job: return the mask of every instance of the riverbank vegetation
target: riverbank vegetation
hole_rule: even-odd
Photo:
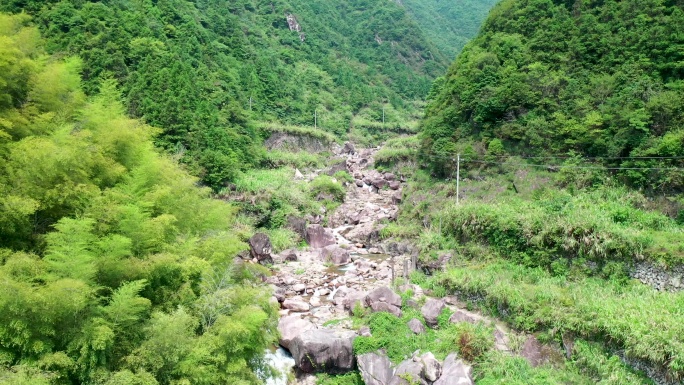
[[[263,271],[233,261],[233,255],[247,247],[233,206],[211,198],[210,189],[197,187],[197,180],[154,148],[152,141],[158,131],[140,121],[126,117],[115,82],[104,80],[91,97],[81,91],[79,73],[83,65],[79,59],[50,57],[42,49],[44,43],[27,16],[0,15],[1,65],[0,124],[0,365],[0,384],[163,384],[180,383],[209,384],[218,382],[243,384],[259,382],[257,374],[268,370],[261,358],[266,347],[276,340],[276,309],[268,302],[269,295],[258,283]]]

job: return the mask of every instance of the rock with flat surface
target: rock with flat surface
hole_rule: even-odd
[[[317,249],[323,248],[327,246],[336,244],[335,238],[332,232],[320,225],[317,224],[307,225],[306,232],[306,236],[305,238],[307,242],[312,248]]]
[[[490,322],[489,320],[479,314],[462,309],[457,309],[453,315],[449,318],[449,322],[453,323],[466,322],[474,324],[482,322],[482,323],[489,324]]]
[[[357,357],[358,367],[365,385],[389,385],[393,375],[393,371],[391,368],[391,363],[386,355],[375,353],[367,353]]]
[[[310,304],[300,299],[293,298],[289,298],[284,300],[282,304],[283,308],[288,309],[294,312],[305,312],[310,310]]]
[[[384,302],[375,302],[370,305],[371,308],[373,312],[387,312],[396,316],[400,318],[403,314],[400,308]]]
[[[290,344],[295,337],[296,337],[303,332],[316,328],[312,322],[305,318],[303,318],[299,315],[288,315],[280,319],[278,325],[278,329],[280,336],[279,344],[289,350],[290,348]]]
[[[434,299],[432,298],[427,300],[423,307],[421,309],[421,313],[426,321],[427,325],[434,328],[438,325],[438,318],[441,313],[445,307],[444,301],[440,299]]]
[[[398,181],[390,181],[388,184],[389,188],[392,190],[399,190],[401,186],[401,183]]]
[[[328,329],[312,329],[304,332],[295,337],[290,344],[290,351],[295,361],[295,365],[305,373],[322,372],[347,371],[353,369],[355,361],[352,349],[352,343],[357,333],[350,331],[336,331]]]
[[[442,366],[442,373],[439,379],[434,382],[433,385],[474,385],[472,378],[472,368],[464,363],[462,360],[458,359],[456,354],[453,353],[447,356]]]
[[[521,350],[519,354],[529,362],[531,366],[535,367],[541,365],[544,360],[542,352],[543,347],[541,343],[533,335],[529,335],[525,341]]]

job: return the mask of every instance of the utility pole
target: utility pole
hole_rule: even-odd
[[[385,123],[385,107],[383,103],[382,114],[382,122],[384,126]]]
[[[315,110],[314,113],[314,127],[317,128],[317,110]]]
[[[460,181],[460,154],[457,154],[457,172],[456,179],[457,177],[456,184],[456,190],[457,188],[456,197],[456,201],[457,205],[459,204],[460,186],[459,187]]]
[[[249,110],[252,111],[252,98],[250,95],[249,102]]]

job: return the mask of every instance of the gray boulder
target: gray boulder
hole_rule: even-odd
[[[336,244],[335,238],[331,231],[318,224],[307,225],[306,232],[306,236],[305,238],[307,242],[312,248],[317,249],[323,248],[327,246]]]
[[[426,330],[425,327],[419,319],[413,318],[408,322],[408,326],[412,332],[416,334],[420,334],[425,333]]]
[[[342,248],[337,245],[329,245],[320,250],[320,257],[322,260],[331,262],[337,266],[345,265],[351,263],[351,257],[348,251]]]
[[[392,379],[393,371],[391,368],[391,364],[387,356],[375,353],[367,353],[357,357],[357,364],[363,380],[366,385],[388,385]]]
[[[377,189],[381,189],[386,186],[388,186],[388,181],[382,178],[375,178],[371,180],[371,185],[377,188]]]
[[[344,145],[344,146],[342,149],[342,153],[344,154],[348,154],[352,155],[356,152],[355,147],[352,143],[348,142],[347,141]]]
[[[324,372],[347,371],[353,369],[355,361],[352,349],[352,343],[356,334],[352,331],[335,331],[328,329],[312,329],[304,332],[295,337],[290,344],[290,351],[295,361],[295,365],[301,370],[306,373],[319,372]]]
[[[380,287],[369,293],[365,298],[365,304],[375,312],[380,312],[384,311],[393,314],[398,317],[403,316],[400,308],[401,304],[401,297],[395,293],[390,289],[386,287]]]
[[[384,302],[394,306],[400,307],[402,303],[401,297],[389,288],[387,287],[380,287],[368,293],[366,298],[366,302],[369,306],[373,303],[380,302]]]
[[[441,376],[442,370],[442,366],[438,360],[434,356],[431,352],[423,354],[420,358],[423,368],[422,376],[430,382],[434,382]]]
[[[269,238],[266,234],[262,233],[256,233],[250,238],[248,242],[250,247],[250,254],[254,259],[255,257],[260,264],[273,264],[273,260],[271,256],[272,246]]]
[[[279,344],[289,350],[290,349],[290,345],[293,339],[300,334],[308,330],[315,329],[315,325],[307,319],[303,318],[299,315],[289,315],[291,316],[282,317],[279,321],[278,326],[278,330],[280,334]]]
[[[428,385],[427,381],[422,377],[423,367],[421,362],[408,359],[399,364],[396,368],[393,377],[389,384],[390,385]]]
[[[442,373],[439,379],[437,379],[432,385],[474,385],[472,378],[472,368],[461,360],[457,358],[457,354],[453,353],[447,356],[442,367]]]
[[[441,313],[445,307],[444,301],[440,299],[428,299],[424,305],[421,309],[421,312],[428,326],[432,327],[436,327],[438,323],[438,318]]]
[[[348,310],[353,311],[357,304],[361,306],[361,307],[365,307],[365,303],[364,300],[366,296],[366,292],[360,291],[352,288],[347,291],[344,297],[341,302],[342,302],[344,309]]]
[[[306,312],[310,310],[310,304],[300,299],[294,298],[288,298],[283,301],[282,306],[283,308],[288,309],[295,312]]]
[[[370,305],[371,308],[373,312],[387,312],[396,316],[397,317],[402,317],[403,314],[400,308],[384,302],[375,302]]]
[[[401,188],[401,183],[398,181],[390,181],[388,184],[390,189],[393,190],[399,190],[400,186]]]

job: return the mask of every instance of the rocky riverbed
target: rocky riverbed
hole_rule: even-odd
[[[402,195],[404,180],[390,173],[382,173],[372,168],[375,149],[356,150],[353,145],[347,144],[339,151],[333,167],[306,175],[297,172],[293,177],[312,179],[320,172],[348,171],[355,181],[348,183],[345,201],[325,220],[321,217],[291,220],[289,225],[307,241],[309,248],[288,250],[271,256],[269,240],[259,233],[250,240],[252,257],[257,261],[272,263],[274,272],[268,281],[281,308],[278,328],[281,335],[280,345],[292,355],[297,375],[295,385],[315,384],[314,372],[342,372],[358,368],[366,384],[381,385],[408,385],[406,378],[412,377],[421,384],[447,385],[452,384],[472,384],[471,368],[453,353],[440,363],[430,352],[417,353],[405,361],[393,363],[381,352],[354,357],[352,343],[358,335],[370,335],[369,328],[351,329],[350,312],[358,305],[374,312],[385,311],[400,317],[402,313],[402,299],[392,288],[395,277],[405,276],[414,266],[418,251],[408,244],[382,242],[379,235],[384,223],[396,218]],[[416,333],[424,332],[424,327],[436,327],[438,316],[446,306],[453,312],[450,322],[484,322],[495,326],[493,336],[497,349],[511,352],[509,332],[504,326],[478,314],[466,311],[454,296],[443,299],[425,298],[421,287],[406,284],[401,290],[411,289],[414,294],[411,306],[420,307],[423,319],[412,319],[408,326]],[[540,364],[548,358],[534,337],[527,336],[519,353],[535,364]],[[273,358],[282,358],[283,351],[279,350]]]

